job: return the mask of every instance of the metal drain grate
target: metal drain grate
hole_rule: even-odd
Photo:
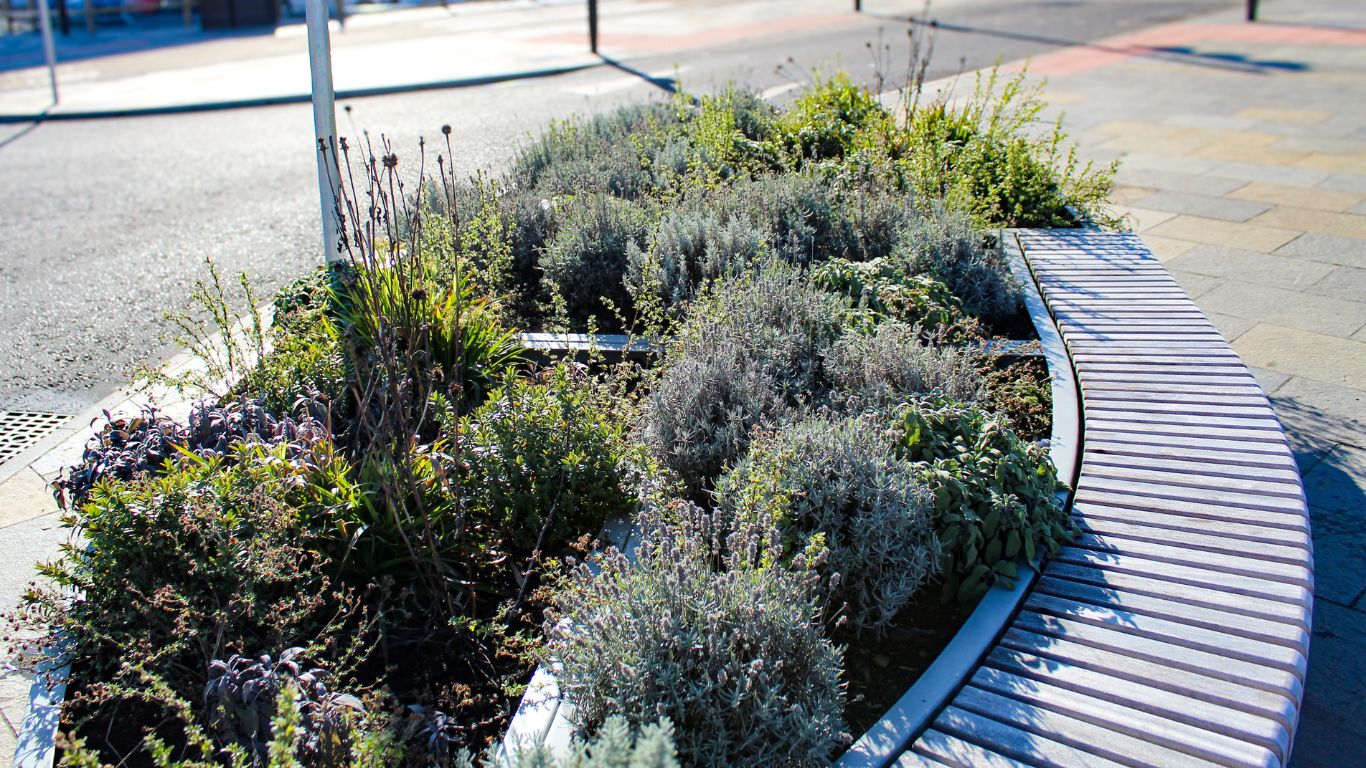
[[[69,421],[73,417],[62,414],[25,411],[6,411],[0,411],[0,465],[8,461]]]

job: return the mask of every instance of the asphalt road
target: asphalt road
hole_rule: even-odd
[[[247,272],[265,295],[320,259],[309,106],[297,105],[221,112],[0,127],[0,409],[25,408],[75,414],[129,381],[133,363],[154,362],[172,351],[164,339],[163,311],[184,308],[189,287],[211,257],[225,273]],[[704,92],[733,81],[762,91],[801,79],[815,67],[841,65],[863,82],[898,86],[907,72],[906,21],[871,17],[861,27],[786,36],[635,60],[570,75],[487,86],[355,100],[339,119],[343,135],[362,129],[391,136],[401,156],[414,154],[419,135],[436,136],[442,123],[454,125],[459,165],[470,170],[500,166],[524,138],[552,118],[600,111],[663,93],[648,76],[668,78],[677,70],[689,91]],[[930,78],[989,66],[1235,4],[1229,0],[963,0],[934,12],[940,23]],[[868,45],[892,47],[876,66]]]

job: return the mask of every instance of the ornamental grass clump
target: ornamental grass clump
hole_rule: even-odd
[[[772,536],[736,534],[727,520],[682,502],[662,507],[647,505],[637,522],[642,537],[633,562],[612,549],[568,574],[552,599],[556,609],[547,626],[547,654],[561,665],[558,682],[582,726],[593,729],[615,714],[637,725],[666,717],[674,724],[680,761],[686,766],[801,766],[825,764],[839,741],[843,723],[844,690],[841,681],[841,653],[822,632],[816,576],[805,567],[765,566],[786,556]]]
[[[880,419],[872,415],[832,419],[818,417],[790,424],[752,446],[748,454],[717,482],[716,504],[736,519],[738,529],[776,530],[782,539],[785,559],[823,549],[825,555],[818,565],[828,619],[847,623],[856,634],[885,628],[925,583],[938,572],[939,547],[931,526],[934,498],[922,474],[895,454],[894,437]]]
[[[1023,442],[1010,427],[1006,419],[974,405],[929,399],[905,404],[898,413],[898,450],[904,459],[915,462],[934,493],[934,526],[943,549],[940,566],[944,576],[941,598],[967,603],[977,600],[997,580],[1011,584],[1017,575],[1016,560],[1020,555],[1031,561],[1042,553],[1052,554],[1075,533],[1074,527],[1055,497],[1061,486],[1044,447]]]

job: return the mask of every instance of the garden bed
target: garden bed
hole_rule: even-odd
[[[999,339],[1030,339],[1030,321],[997,225],[1073,225],[1103,197],[1105,180],[1025,131],[1038,105],[1014,83],[957,111],[932,103],[896,115],[846,79],[833,77],[780,113],[742,90],[635,107],[554,128],[521,151],[507,176],[458,178],[440,150],[432,175],[407,175],[391,146],[344,147],[343,252],[338,262],[280,291],[267,325],[213,275],[197,293],[211,324],[180,317],[184,343],[207,359],[201,376],[177,383],[208,391],[185,424],[153,411],[109,424],[59,484],[75,539],[16,618],[23,627],[66,638],[73,677],[63,711],[64,759],[254,765],[285,758],[305,765],[467,764],[500,740],[537,663],[556,660],[560,691],[601,750],[678,754],[686,765],[821,764],[904,693],[986,591],[1070,535],[1043,440],[1052,426],[1048,368]],[[638,546],[633,560],[592,537],[607,520],[629,514]],[[592,339],[603,330],[627,336],[604,349]]]

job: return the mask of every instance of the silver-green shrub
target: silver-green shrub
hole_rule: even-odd
[[[592,737],[576,742],[570,752],[560,760],[543,745],[520,750],[505,757],[490,754],[483,762],[485,768],[609,768],[678,768],[680,764],[674,742],[674,728],[666,719],[634,729],[623,717],[613,716],[608,718]],[[457,761],[457,768],[475,768],[474,762],[463,756]]]
[[[643,245],[649,220],[644,209],[634,204],[604,195],[590,195],[564,201],[569,209],[542,253],[539,264],[552,291],[562,299],[570,318],[581,323],[593,318],[602,326],[616,326],[614,311],[626,311],[631,303],[623,281],[629,249]]]
[[[974,231],[970,215],[935,204],[925,217],[916,219],[903,230],[898,250],[894,258],[905,261],[913,272],[932,274],[945,283],[969,312],[988,321],[1009,317],[1017,311],[1021,301],[1021,288],[1011,273],[1004,253],[992,243],[987,242],[980,231]]]
[[[982,396],[984,385],[971,355],[960,348],[928,345],[923,342],[916,328],[894,321],[883,321],[870,333],[847,332],[836,341],[826,358],[826,369],[836,391],[834,397],[849,409],[876,408],[897,404],[918,396],[934,393],[959,401],[976,401]]]
[[[556,591],[548,624],[548,654],[563,665],[558,680],[563,695],[574,704],[581,725],[591,727],[616,714],[637,725],[666,717],[674,724],[680,761],[688,766],[801,766],[826,764],[844,729],[841,653],[822,632],[814,573],[802,566],[792,569],[762,564],[776,561],[782,550],[775,538],[736,534],[726,520],[682,502],[667,506],[645,505],[637,522],[642,538],[633,563],[613,549],[567,575]]]
[[[764,259],[771,251],[768,245],[768,231],[741,217],[721,218],[709,211],[683,208],[664,213],[650,237],[646,248],[631,246],[626,282],[638,305],[646,295],[656,298],[665,307],[674,307],[694,299],[701,288],[710,280],[739,273]]]
[[[819,417],[787,425],[757,444],[717,485],[717,504],[736,519],[738,528],[775,529],[781,534],[786,558],[824,549],[825,556],[816,567],[822,578],[827,617],[843,617],[855,632],[877,631],[889,624],[899,611],[936,572],[940,549],[932,528],[934,497],[916,467],[897,457],[893,436],[879,418],[859,416],[833,419]]]
[[[752,273],[716,282],[701,298],[675,338],[646,403],[644,437],[661,462],[681,480],[691,494],[700,498],[713,478],[744,452],[756,427],[773,426],[824,387],[823,356],[839,332],[836,316],[837,298],[811,287],[796,269],[775,260]]]

